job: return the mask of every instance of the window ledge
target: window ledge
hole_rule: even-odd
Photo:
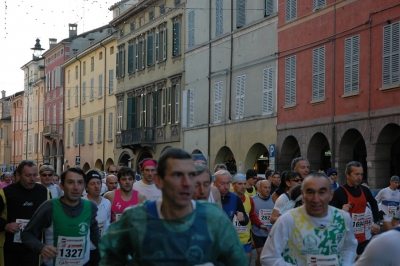
[[[296,108],[297,104],[293,104],[291,105],[287,105],[283,106],[283,110],[284,109],[288,110]]]
[[[325,103],[326,99],[325,98],[323,99],[316,99],[311,101],[310,104],[312,105],[316,105],[320,104]]]
[[[88,145],[92,145],[93,143],[94,142],[89,142]]]
[[[139,76],[143,74],[145,74],[145,68],[143,68],[137,71],[138,75]]]
[[[340,97],[345,98],[351,98],[358,97],[360,94],[360,92],[356,92],[354,93],[344,94]]]
[[[108,94],[110,96],[115,94],[113,92]]]
[[[182,57],[182,55],[180,54],[178,55],[172,56],[173,63],[176,61],[181,61]]]
[[[86,103],[86,101],[85,101],[81,103],[83,104],[82,105]]]
[[[101,96],[99,97],[98,98],[98,99],[102,99],[104,97]]]
[[[166,59],[162,59],[164,60],[157,62],[159,68],[167,66],[166,65]]]
[[[88,100],[91,102],[95,100],[93,99]]]
[[[107,139],[108,142],[112,142],[114,140],[112,139]]]
[[[148,74],[150,71],[154,71],[155,70],[155,66],[153,63],[152,65],[147,67],[148,71],[147,70]]]
[[[99,144],[103,142],[102,141],[98,141],[95,143]]]
[[[70,148],[70,146],[67,146],[67,148]]]
[[[400,84],[395,84],[397,85],[388,86],[379,88],[379,90],[383,92],[387,92],[391,91],[398,90],[400,89]]]

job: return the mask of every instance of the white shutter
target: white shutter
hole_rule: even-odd
[[[182,127],[185,128],[187,127],[188,123],[187,116],[188,118],[188,91],[190,90],[185,90],[183,91],[182,108]]]
[[[189,126],[192,127],[194,126],[194,89],[190,89],[189,92]]]
[[[263,70],[263,92],[262,109],[262,113],[263,115],[270,114],[273,112],[273,67],[270,67]]]
[[[103,90],[102,86],[103,78],[101,73],[99,76],[99,84],[98,89],[99,87],[98,92],[98,98],[102,98]]]
[[[390,86],[399,83],[400,79],[399,80],[400,62],[400,35],[399,31],[400,27],[400,22],[396,22],[389,25],[384,26],[383,31],[383,86]]]
[[[240,118],[243,118],[244,116],[244,108],[245,92],[245,87],[246,75],[242,75],[241,84],[241,95],[240,112]]]
[[[113,113],[109,113],[108,134],[108,139],[111,140],[113,139]]]
[[[222,118],[222,88],[223,82],[221,81],[214,84],[214,123],[220,123]]]
[[[326,0],[313,0],[313,9],[314,11],[324,7],[326,6]]]
[[[67,129],[67,147],[70,147],[70,142],[71,128],[70,126],[72,125],[68,124]]]
[[[89,143],[93,143],[93,118],[90,118],[89,125]]]
[[[286,0],[286,18],[286,22],[290,21],[295,19],[297,15],[297,0]]]
[[[93,100],[94,98],[94,78],[91,78],[91,82],[90,95],[90,100]]]
[[[274,1],[276,0],[265,0],[265,16],[267,16],[273,14],[274,10]]]
[[[188,46],[189,48],[194,46],[195,44],[195,12],[196,11],[192,10],[188,13]]]
[[[236,85],[236,97],[235,114],[235,119],[239,119],[240,117],[240,94],[241,92],[240,88],[241,84],[241,76],[237,76]]]
[[[312,94],[312,98],[313,100],[317,100],[325,98],[325,47],[320,47],[313,50],[313,77]]]
[[[96,141],[101,142],[102,140],[102,116],[98,116],[98,140]]]
[[[236,28],[239,28],[244,26],[246,22],[246,0],[237,0],[236,3]]]
[[[291,56],[293,57],[286,58],[285,61],[285,105],[294,105],[296,102],[296,56]]]
[[[237,77],[236,92],[236,116],[235,114],[236,119],[240,119],[243,118],[244,114],[244,105],[245,87],[245,83],[246,75],[242,75]]]
[[[347,94],[358,92],[359,88],[359,40],[360,36],[356,35],[345,40],[345,57],[344,80],[344,93]]]

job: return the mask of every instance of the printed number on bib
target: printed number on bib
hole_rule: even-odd
[[[337,255],[319,255],[307,254],[307,265],[310,266],[339,266],[339,262],[338,257]]]
[[[30,220],[22,219],[16,219],[16,223],[19,225],[20,229],[17,233],[14,234],[14,238],[13,242],[18,243],[22,243],[21,240],[21,234],[25,228],[29,221]]]
[[[271,225],[270,220],[272,214],[272,210],[266,209],[260,209],[259,212],[259,218],[263,224],[264,225]]]
[[[365,229],[364,227],[365,217],[365,213],[353,213],[352,216],[352,221],[353,229],[355,234],[359,234],[364,233]]]
[[[388,217],[393,217],[395,215],[397,208],[397,206],[388,206]]]
[[[237,217],[235,214],[233,220],[233,225],[234,225],[237,232],[240,233],[245,233],[247,230],[247,224],[246,226],[242,226],[237,219]]]
[[[105,221],[98,221],[98,224],[100,236],[101,236],[105,233],[104,232]]]
[[[79,237],[70,237],[58,236],[58,242],[57,246],[58,250],[58,254],[56,258],[56,265],[66,265],[71,264],[78,265],[82,265],[85,253],[85,236]]]

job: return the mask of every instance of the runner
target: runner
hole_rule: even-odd
[[[0,183],[0,189],[2,189],[12,184],[12,174],[9,172],[5,172],[3,175],[3,182]]]
[[[251,197],[256,195],[257,193],[255,186],[258,179],[257,174],[257,172],[252,169],[248,169],[246,172],[246,190],[245,194]]]
[[[219,191],[216,187],[215,187],[211,185],[211,174],[208,168],[203,164],[201,164],[195,163],[196,171],[197,172],[195,189],[193,195],[193,199],[196,200],[202,200],[210,202],[214,202],[218,204],[218,205],[222,210],[221,195]]]
[[[111,202],[111,222],[117,221],[121,216],[123,212],[126,208],[131,207],[137,204],[146,200],[146,197],[137,191],[133,189],[133,185],[136,180],[135,177],[135,172],[131,168],[127,167],[122,167],[118,172],[118,180],[120,188],[113,191],[108,192],[103,196]]]
[[[192,201],[192,196],[195,184],[196,169],[190,154],[180,149],[169,149],[163,153],[159,159],[155,181],[162,191],[162,197],[156,201],[148,201],[125,211],[120,220],[112,224],[102,239],[100,245],[102,256],[101,265],[144,265],[148,266],[159,265],[217,265],[242,266],[248,264],[248,260],[229,220],[223,212],[213,203]]]
[[[40,178],[40,182],[37,183],[39,183],[46,187],[50,191],[52,198],[58,198],[62,196],[64,194],[60,187],[52,182],[52,178],[54,173],[54,168],[50,165],[44,165],[40,167],[39,172]]]
[[[36,165],[31,161],[23,160],[15,171],[18,182],[10,185],[0,191],[0,265],[11,266],[23,265],[30,266],[37,266],[39,263],[39,254],[31,250],[21,242],[21,233],[22,232],[34,213],[41,204],[51,197],[50,192],[43,186],[36,183],[38,172]],[[37,241],[42,238],[38,236]]]
[[[142,177],[140,181],[134,183],[133,188],[135,190],[136,190],[142,194],[148,199],[151,200],[155,200],[161,197],[161,190],[157,188],[154,182],[154,175],[156,171],[157,163],[157,161],[150,158],[146,158],[139,163],[139,165],[141,168]]]
[[[399,186],[400,178],[397,176],[392,176],[390,180],[390,186],[383,189],[379,191],[379,192],[375,198],[378,204],[381,203],[381,209],[384,213],[383,218],[383,224],[386,230],[389,230],[393,228],[392,222],[392,218],[396,212],[399,208],[400,198],[400,191],[396,188]]]
[[[80,197],[85,187],[85,173],[79,168],[72,167],[68,169],[61,174],[61,186],[64,191],[64,196],[47,201],[41,205],[32,217],[22,234],[22,242],[32,250],[43,257],[45,266],[56,265],[84,265],[89,262],[90,254],[90,241],[97,247],[100,236],[98,225],[96,218],[97,212],[97,207],[95,203]],[[41,243],[38,239],[43,229],[45,230],[45,243]]]

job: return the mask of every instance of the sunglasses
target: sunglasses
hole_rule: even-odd
[[[300,178],[295,178],[297,179],[293,179],[290,181],[297,182],[301,182],[304,180]]]
[[[41,176],[46,177],[50,177],[54,175],[52,174],[41,174]]]
[[[337,176],[337,173],[333,173],[330,175]]]
[[[110,173],[117,173],[119,171],[110,171]]]

